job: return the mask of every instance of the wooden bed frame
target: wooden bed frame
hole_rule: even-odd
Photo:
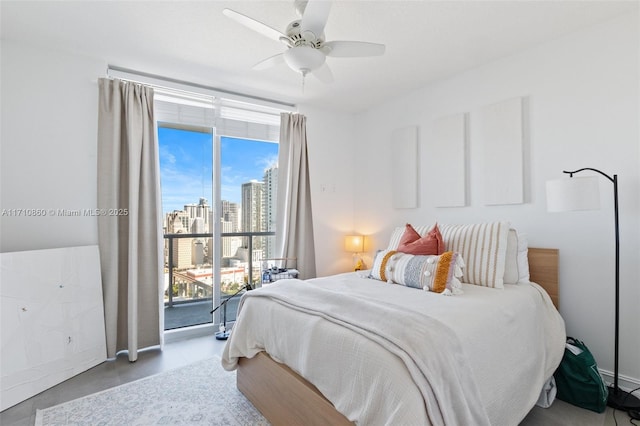
[[[333,405],[309,382],[285,365],[275,362],[264,352],[260,352],[254,358],[240,358],[237,374],[237,387],[244,394],[272,425],[303,425],[307,426],[344,425],[354,424],[335,409]],[[557,249],[529,248],[528,253],[530,272],[530,280],[542,286],[550,296],[555,306],[559,308],[558,287],[558,265],[559,253]]]

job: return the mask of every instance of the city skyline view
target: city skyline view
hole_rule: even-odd
[[[158,126],[163,222],[165,238],[164,253],[165,274],[164,291],[165,304],[171,305],[213,299],[214,287],[218,284],[222,295],[229,295],[239,290],[244,282],[259,282],[262,275],[262,259],[273,257],[275,241],[273,236],[230,236],[224,234],[236,232],[266,232],[274,229],[277,180],[277,166],[278,144],[268,142],[227,137],[220,137],[221,204],[219,211],[213,212],[213,196],[214,144],[212,132]],[[212,234],[216,223],[221,233],[219,247],[214,244],[213,235],[205,237],[201,234]],[[165,323],[165,328],[170,329],[194,324]],[[232,302],[230,316],[236,315],[237,303]],[[203,317],[194,323],[211,322],[211,317]],[[214,271],[214,258],[220,259],[220,267]]]
[[[182,210],[186,204],[197,203],[200,198],[206,198],[210,203],[212,199],[213,147],[212,134],[208,133],[159,126],[158,131],[162,197],[162,209],[164,214],[177,210]],[[222,136],[221,141],[221,199],[241,204],[241,185],[253,180],[262,181],[265,170],[277,165],[278,143],[226,137]]]

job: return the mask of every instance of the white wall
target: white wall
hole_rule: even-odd
[[[58,215],[58,209],[72,210],[96,208],[97,200],[96,187],[97,79],[105,75],[107,61],[43,49],[2,40],[2,75],[1,186],[0,209],[44,209],[45,216],[11,216],[7,211],[0,218],[0,252],[27,250],[97,244],[97,220],[93,217],[67,217]],[[317,274],[322,275],[346,271],[351,268],[351,256],[343,251],[343,236],[353,231],[353,172],[352,165],[355,129],[352,117],[321,110],[302,105],[300,110],[308,116],[308,131],[316,238],[317,246]]]
[[[560,310],[566,322],[568,334],[584,340],[591,349],[602,369],[613,370],[614,288],[614,242],[612,184],[601,178],[602,210],[568,213],[546,213],[545,180],[563,177],[562,171],[592,166],[610,174],[619,173],[621,250],[621,339],[620,373],[640,382],[640,322],[638,318],[640,261],[639,87],[639,67],[638,16],[627,16],[580,32],[556,41],[429,85],[412,93],[371,109],[357,117],[358,140],[355,203],[356,231],[372,235],[373,249],[385,247],[392,228],[406,223],[429,224],[434,222],[463,223],[508,219],[518,229],[528,234],[530,246],[560,248]],[[526,204],[507,206],[484,206],[482,202],[482,165],[478,142],[477,113],[481,107],[516,96],[526,96],[529,140],[525,153],[526,180],[525,184]],[[430,175],[430,164],[438,159],[430,158],[425,146],[434,118],[460,112],[470,112],[470,205],[462,208],[434,208],[429,201],[430,187],[447,184],[447,176]],[[392,130],[411,125],[420,126],[420,165],[419,209],[396,210],[391,207],[392,191],[389,164]]]
[[[68,217],[57,215],[57,209],[75,210],[97,208],[96,184],[97,78],[106,71],[106,63],[90,59],[32,48],[2,40],[2,71],[1,76],[2,98],[0,161],[0,207],[3,213],[0,219],[0,251],[4,252],[97,244],[97,221],[95,217]],[[26,216],[11,209],[44,209],[45,216]],[[40,213],[30,210],[29,214]]]
[[[357,157],[355,150],[355,123],[352,115],[335,113],[305,105],[299,105],[299,111],[307,116],[307,127],[308,149],[310,161],[310,174],[316,255],[316,271],[318,276],[322,276],[349,271],[353,266],[353,256],[344,251],[344,236],[354,232],[354,200],[353,196],[356,164],[352,160]]]

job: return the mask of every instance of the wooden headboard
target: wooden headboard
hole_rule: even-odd
[[[559,257],[559,249],[535,248],[528,248],[528,256],[530,275],[530,281],[537,283],[545,289],[550,296],[556,308],[559,308],[559,294],[558,289],[559,281],[558,277]]]

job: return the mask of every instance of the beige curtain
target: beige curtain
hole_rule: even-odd
[[[128,350],[129,361],[136,361],[138,349],[162,344],[163,317],[161,282],[163,276],[161,268],[162,262],[161,208],[158,147],[156,142],[153,106],[153,89],[142,85],[118,80],[99,79],[98,162],[98,224],[108,357],[113,358],[118,351]]]
[[[276,248],[280,257],[297,258],[297,268],[302,279],[312,278],[316,276],[315,254],[308,161],[306,127],[306,116],[298,114],[281,113],[281,121],[279,147],[278,185],[276,235]]]

